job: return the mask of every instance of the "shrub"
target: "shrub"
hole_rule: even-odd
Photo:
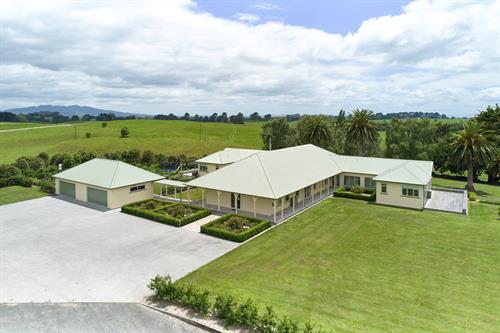
[[[358,194],[363,193],[363,189],[362,188],[358,186],[354,186],[351,190],[351,192]]]
[[[242,242],[256,235],[271,226],[271,223],[268,221],[245,217],[240,216],[235,214],[228,214],[220,218],[201,226],[201,233],[207,234],[216,237],[232,241],[238,242]],[[249,221],[253,222],[253,226],[252,226],[247,229],[243,229],[244,231],[238,232],[226,229],[220,226],[227,220],[235,218],[235,217]]]
[[[474,192],[470,192],[469,190],[468,195],[468,199],[471,201],[476,201],[477,199],[477,194]]]
[[[213,309],[216,317],[223,320],[224,325],[228,326],[236,323],[236,315],[235,315],[237,304],[236,299],[231,295],[218,295],[216,297]]]
[[[53,180],[49,179],[45,179],[40,182],[40,186],[41,190],[50,194],[54,194],[55,192],[55,185]]]
[[[130,132],[128,128],[127,127],[123,127],[120,132],[122,138],[127,138],[129,136]]]
[[[277,324],[275,332],[278,333],[297,333],[299,332],[299,328],[298,323],[285,316]]]
[[[22,175],[22,171],[17,167],[13,165],[9,165],[5,164],[4,165],[0,165],[0,178],[9,178],[14,176],[18,176]]]
[[[108,123],[107,122],[103,122],[102,124],[101,122],[101,127],[103,127],[103,128],[107,127]]]
[[[271,306],[267,306],[265,312],[260,316],[258,325],[257,330],[263,333],[273,333],[277,324],[277,318],[276,314]]]
[[[86,132],[85,135],[86,138],[90,138],[91,137],[91,133],[90,132]]]
[[[33,184],[33,179],[28,177],[22,176],[14,176],[7,179],[7,186],[12,186],[16,185],[26,187],[31,187]]]
[[[253,328],[258,328],[259,318],[258,309],[257,307],[251,298],[248,298],[245,303],[239,304],[236,309],[235,314],[236,320],[238,324],[244,325]]]
[[[349,192],[342,188],[338,188],[334,193],[335,198],[336,197],[340,197],[352,199],[368,201],[371,202],[376,201],[376,194],[375,190],[372,194],[368,195],[366,194]]]

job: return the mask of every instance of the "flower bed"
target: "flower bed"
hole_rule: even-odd
[[[372,202],[376,201],[376,192],[373,190],[363,189],[359,190],[356,188],[347,188],[350,190],[348,190],[344,187],[339,187],[339,188],[335,190],[334,195],[336,197],[351,198],[350,199],[362,200]]]
[[[178,203],[171,203],[153,199],[149,199],[147,200],[138,202],[123,206],[121,209],[122,212],[148,219],[154,221],[175,226],[180,227],[202,218],[211,214],[211,210]]]
[[[224,216],[202,226],[201,227],[201,233],[228,240],[238,242],[242,242],[256,235],[272,225],[269,221],[246,217],[234,214],[229,214]]]

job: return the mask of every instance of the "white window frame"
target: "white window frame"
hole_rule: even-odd
[[[418,185],[405,184],[401,184],[401,196],[407,197],[418,198],[420,197],[420,189]],[[405,193],[406,191],[406,195]]]
[[[129,193],[134,193],[142,191],[145,191],[146,189],[146,185],[144,184],[138,184],[140,185],[135,185],[129,188]]]
[[[387,183],[381,183],[381,192],[379,193],[383,194],[387,194]],[[384,190],[385,187],[385,192]]]
[[[360,183],[361,179],[359,176],[345,175],[344,176],[344,186],[349,186],[351,187],[360,186],[361,182]],[[352,180],[352,184],[350,181],[346,181],[349,180],[347,179]],[[357,182],[356,180],[357,178]]]
[[[205,164],[199,164],[199,171],[204,172],[208,172],[208,166]]]

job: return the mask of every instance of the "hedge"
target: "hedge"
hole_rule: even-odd
[[[178,227],[180,227],[202,218],[207,216],[211,214],[211,210],[188,205],[183,205],[192,209],[196,210],[196,212],[184,218],[180,219],[175,218],[167,214],[161,214],[156,211],[163,208],[179,204],[177,203],[168,203],[154,210],[141,209],[133,206],[149,201],[153,199],[147,199],[122,206],[121,211],[128,214],[133,215],[144,218],[154,221]]]
[[[228,240],[236,242],[242,242],[258,234],[271,226],[271,222],[269,221],[252,218],[235,214],[227,214],[218,219],[201,226],[201,233]],[[235,216],[239,217],[244,218],[250,221],[258,222],[259,223],[241,233],[237,233],[222,229],[216,227],[215,225],[228,219]]]
[[[350,192],[347,191],[343,188],[339,188],[334,192],[334,196],[336,197],[340,197],[352,199],[361,200],[372,202],[376,201],[376,193],[375,191],[371,194],[369,196],[367,195]]]

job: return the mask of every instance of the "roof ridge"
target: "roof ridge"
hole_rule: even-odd
[[[119,166],[120,166],[122,162],[118,160],[118,162],[116,164],[115,170],[112,178],[110,182],[110,188],[112,188],[115,181],[115,179],[118,173]]]
[[[405,166],[406,169],[410,174],[411,174],[417,179],[422,182],[425,182],[422,179],[408,168],[406,166],[407,165],[411,163],[409,161]],[[418,167],[417,164],[414,164],[414,165]]]
[[[256,156],[261,166],[267,181],[270,187],[271,191],[272,192],[274,197],[276,197],[276,194],[272,185],[269,179],[269,177],[262,161],[260,157],[260,154],[262,153],[257,153],[253,155],[250,156]]]

